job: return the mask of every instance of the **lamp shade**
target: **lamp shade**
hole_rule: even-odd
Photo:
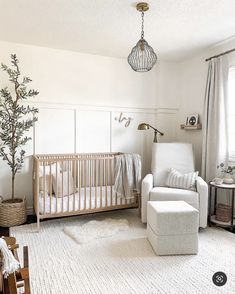
[[[143,123],[142,123],[138,125],[138,130],[145,130],[149,129],[149,124]]]
[[[140,123],[138,126],[138,130],[148,130],[150,128],[154,130],[154,141],[152,142],[157,143],[157,133],[158,133],[162,136],[165,134],[159,131],[159,130],[152,126],[146,123]]]
[[[156,62],[157,60],[157,56],[154,51],[152,47],[143,39],[140,39],[136,45],[132,50],[128,57],[128,62],[134,71],[141,72],[145,72],[150,71]]]

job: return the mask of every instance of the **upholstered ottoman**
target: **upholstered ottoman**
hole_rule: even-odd
[[[165,255],[188,254],[197,254],[198,250],[198,239],[199,217],[199,211],[184,201],[148,201],[147,208],[147,237],[154,250],[157,255]]]

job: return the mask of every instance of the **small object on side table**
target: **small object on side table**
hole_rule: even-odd
[[[231,178],[231,174],[227,173],[225,173],[225,175],[223,179],[223,183],[228,184],[232,184],[234,182],[232,176]]]
[[[222,185],[223,183],[223,179],[219,178],[216,178],[212,181],[214,181],[216,185]]]
[[[215,224],[219,226],[226,227],[232,229],[235,227],[234,220],[234,210],[235,184],[226,184],[224,183],[220,185],[216,184],[214,181],[210,181],[212,182],[209,182],[209,209],[208,222],[210,226],[212,222],[214,224]],[[217,204],[217,191],[218,189],[222,189],[231,191],[231,206],[229,205],[225,205]],[[215,199],[214,200],[212,204],[212,199]],[[214,198],[212,196],[212,194],[214,194]]]
[[[217,164],[217,169],[220,169],[221,171],[224,175],[223,182],[227,184],[232,184],[233,182],[233,180],[232,175],[233,175],[235,170],[235,166],[231,166],[223,162],[218,165]]]

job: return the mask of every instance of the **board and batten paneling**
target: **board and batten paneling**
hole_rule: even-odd
[[[111,144],[110,142],[111,138],[110,131],[110,111],[105,111],[81,110],[83,111],[78,110],[76,113],[76,123],[75,121],[76,127],[76,152],[79,153],[107,152],[110,152],[111,148]]]
[[[38,121],[35,125],[35,129],[34,148],[36,154],[40,154],[69,153],[75,153],[75,111],[71,109],[44,108],[40,107],[38,117]]]

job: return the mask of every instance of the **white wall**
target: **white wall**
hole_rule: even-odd
[[[40,92],[37,98],[29,102],[40,108],[39,120],[35,127],[35,131],[30,131],[33,139],[26,148],[27,154],[23,170],[17,175],[16,186],[16,192],[19,197],[27,196],[28,206],[32,208],[32,161],[31,154],[36,153],[60,153],[112,151],[131,152],[141,153],[143,160],[143,175],[150,169],[151,149],[153,137],[153,131],[143,132],[137,131],[137,127],[140,122],[146,122],[158,126],[161,131],[165,132],[165,136],[160,138],[161,141],[169,141],[176,140],[176,135],[177,103],[170,104],[171,99],[175,96],[177,85],[174,76],[176,72],[174,64],[166,63],[159,63],[152,71],[142,74],[131,70],[126,60],[52,49],[4,42],[0,42],[0,61],[9,65],[9,57],[11,53],[16,53],[20,61],[21,72],[30,76],[33,80],[32,86]],[[6,198],[10,196],[10,177],[9,168],[0,160],[0,194]],[[123,124],[114,119],[119,116],[122,111],[124,116],[133,118],[130,125],[127,129]],[[0,72],[1,88],[9,84],[5,73]],[[163,101],[169,101],[164,108]],[[170,82],[168,74],[172,77]]]
[[[178,109],[179,107],[179,98],[180,100],[179,93],[180,95],[179,90],[180,85],[179,74],[180,62],[159,62],[157,65],[156,79],[157,89],[157,98],[156,100],[157,108],[169,108]]]
[[[36,98],[36,102],[43,102],[73,104],[104,106],[110,106],[133,107],[139,108],[146,107],[152,108],[156,107],[156,88],[155,78],[157,67],[145,74],[137,73],[132,70],[125,59],[113,58],[81,53],[76,52],[59,50],[4,42],[0,42],[0,58],[1,62],[9,64],[9,57],[10,53],[16,53],[21,62],[20,64],[22,71],[28,74],[32,77],[33,81],[32,86],[40,90],[40,95]],[[3,76],[1,73],[1,81]]]
[[[199,114],[199,120],[202,121],[203,111],[203,107],[205,91],[207,72],[207,64],[204,60],[205,58],[201,56],[197,56],[180,64],[179,69],[179,104],[178,125],[185,123],[188,115],[193,114]],[[202,130],[186,130],[178,128],[177,131],[177,135],[178,141],[185,142],[189,142],[193,144],[194,148],[196,163],[196,167],[200,172],[201,166],[201,156]]]

